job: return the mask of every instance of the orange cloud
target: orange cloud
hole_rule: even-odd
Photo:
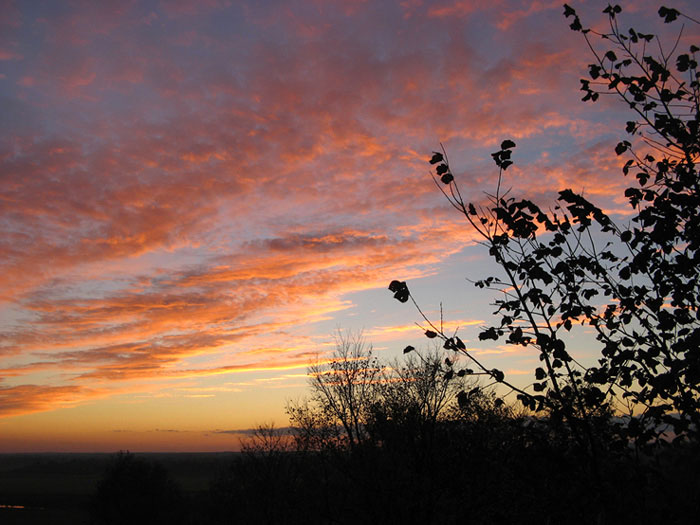
[[[443,140],[466,198],[481,202],[497,176],[489,155],[505,137],[516,139],[515,166],[507,172],[506,184],[547,206],[562,186],[585,190],[613,211],[624,207],[614,197],[622,186],[610,123],[620,116],[605,105],[594,108],[578,104],[577,82],[587,53],[565,25],[549,25],[550,3],[495,2],[483,7],[474,2],[337,2],[268,9],[254,3],[209,2],[195,6],[183,2],[67,5],[51,14],[19,3],[1,11],[0,59],[12,58],[0,84],[9,117],[0,126],[0,309],[0,369],[13,414],[46,409],[91,398],[99,388],[151,380],[175,381],[255,370],[289,370],[303,367],[319,346],[319,330],[353,308],[359,293],[386,287],[391,278],[414,279],[435,274],[445,261],[476,241],[473,232],[447,207],[430,179],[427,156]],[[393,340],[409,333],[404,325],[376,314],[366,332],[378,340]],[[467,318],[448,327],[470,326],[481,321]]]
[[[73,406],[83,400],[85,395],[90,393],[84,387],[74,386],[53,386],[31,385],[21,385],[12,387],[0,387],[0,417],[4,417],[46,410]]]

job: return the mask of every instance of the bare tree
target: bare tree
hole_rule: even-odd
[[[348,447],[352,448],[368,439],[365,422],[367,414],[376,398],[378,386],[382,379],[383,368],[373,354],[372,345],[367,343],[361,334],[345,333],[338,331],[335,336],[336,348],[329,362],[324,363],[320,359],[309,367],[310,385],[312,390],[311,401],[325,414],[325,419],[343,428]]]
[[[404,362],[394,361],[391,366],[385,374],[385,385],[383,389],[383,396],[386,404],[405,408],[412,407],[423,421],[434,424],[444,412],[447,406],[456,399],[459,394],[464,388],[463,374],[455,373],[453,361],[436,345],[435,347],[423,353],[413,352],[407,355]]]

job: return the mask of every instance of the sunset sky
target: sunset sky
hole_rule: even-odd
[[[284,401],[304,396],[308,361],[332,351],[334,329],[362,331],[381,359],[394,359],[406,344],[424,345],[415,310],[392,299],[386,287],[392,279],[406,280],[427,313],[438,316],[439,306],[466,343],[517,384],[529,384],[538,358],[532,351],[477,343],[478,328],[490,319],[492,295],[478,292],[465,278],[483,278],[493,269],[484,249],[474,245],[474,233],[446,203],[431,181],[427,160],[442,141],[463,191],[476,202],[493,186],[497,172],[490,155],[506,137],[518,143],[506,185],[547,207],[559,188],[581,190],[613,214],[627,213],[620,189],[626,187],[613,147],[624,135],[625,109],[605,96],[597,105],[580,102],[579,81],[590,59],[582,35],[569,30],[560,1],[224,1],[0,1],[0,451],[231,450],[238,446],[238,432],[267,421],[285,426]],[[623,22],[645,32],[659,32],[658,2],[623,3]],[[572,2],[585,24],[603,27],[605,2]],[[690,1],[673,3],[678,10],[698,13]]]

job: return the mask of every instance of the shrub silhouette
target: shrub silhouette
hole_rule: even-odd
[[[181,491],[161,464],[138,457],[128,452],[119,452],[114,458],[97,487],[92,506],[92,523],[97,524],[111,525],[122,524],[175,524],[184,523]]]
[[[500,370],[489,368],[469,351],[458,337],[446,334],[419,310],[425,321],[425,336],[443,339],[445,347],[468,357],[478,372],[509,388],[528,409],[545,413],[572,437],[596,471],[601,444],[595,431],[596,421],[609,419],[610,412],[625,409],[625,417],[618,429],[639,448],[659,444],[660,438],[697,439],[700,428],[700,235],[700,182],[696,165],[700,154],[700,74],[696,57],[700,49],[693,44],[687,53],[677,51],[678,43],[668,53],[655,35],[622,29],[618,22],[619,5],[605,8],[610,31],[603,34],[583,27],[575,10],[565,5],[565,17],[573,17],[571,29],[582,33],[596,61],[589,66],[589,79],[582,79],[583,100],[595,102],[601,93],[613,93],[637,114],[637,120],[625,123],[630,138],[616,145],[615,154],[631,156],[621,171],[635,176],[634,185],[623,192],[632,212],[630,223],[620,225],[582,194],[569,189],[560,190],[557,206],[549,213],[530,200],[514,198],[502,190],[504,173],[513,162],[514,141],[506,139],[492,156],[499,170],[496,188],[482,203],[465,202],[445,151],[433,153],[430,164],[435,166],[434,180],[449,202],[475,229],[503,274],[476,281],[476,286],[500,291],[502,298],[496,300],[498,322],[484,328],[479,337],[537,349],[541,363],[534,372],[535,382],[523,389],[511,384]],[[579,324],[595,331],[600,351],[597,364],[584,367],[567,349],[566,334]],[[414,300],[405,282],[393,281],[389,288],[399,302]],[[658,11],[666,23],[682,18],[698,26],[699,22],[665,6]],[[599,36],[608,50],[597,51],[593,40]]]
[[[511,383],[502,371],[490,367],[466,348],[459,336],[443,332],[441,323],[432,322],[423,312],[404,281],[393,280],[388,287],[399,302],[413,301],[424,321],[425,337],[442,340],[445,348],[467,357],[476,372],[507,388],[529,410],[538,413],[538,424],[545,424],[543,435],[557,446],[573,464],[595,492],[594,505],[600,509],[599,521],[615,515],[612,497],[619,489],[611,481],[610,463],[619,461],[630,445],[654,455],[672,439],[688,453],[700,437],[700,187],[697,166],[700,155],[700,74],[696,57],[700,48],[692,44],[687,51],[680,49],[680,33],[674,45],[664,46],[657,36],[621,27],[619,5],[605,7],[610,29],[603,34],[583,26],[575,10],[565,4],[564,15],[572,20],[570,28],[583,36],[595,59],[581,83],[584,102],[595,102],[602,93],[615,95],[637,115],[624,126],[630,138],[617,143],[615,154],[629,156],[621,171],[634,176],[633,185],[623,192],[631,211],[631,221],[621,226],[585,196],[570,189],[561,189],[554,211],[543,210],[531,200],[514,198],[503,187],[504,173],[513,163],[514,140],[505,140],[492,156],[499,170],[495,190],[479,202],[465,201],[445,150],[434,152],[428,162],[435,167],[434,182],[448,201],[478,233],[502,273],[475,282],[478,287],[499,291],[495,323],[482,329],[479,338],[537,349],[540,359],[532,384],[522,388]],[[579,325],[594,330],[600,351],[597,363],[586,367],[568,350],[565,335]],[[666,24],[681,20],[697,27],[699,21],[664,6],[657,11]],[[638,461],[640,472],[651,472]],[[604,49],[595,48],[599,37]]]

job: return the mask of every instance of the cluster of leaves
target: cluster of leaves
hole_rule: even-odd
[[[481,331],[480,340],[507,338],[508,343],[537,348],[542,365],[535,370],[535,382],[523,390],[507,382],[501,371],[489,369],[418,310],[429,326],[426,336],[443,338],[446,347],[469,356],[478,370],[515,391],[519,400],[531,410],[546,410],[554,421],[563,421],[590,458],[599,446],[592,427],[595,419],[624,410],[628,415],[620,429],[626,439],[633,439],[639,447],[653,443],[670,430],[677,440],[697,439],[700,428],[700,218],[700,181],[696,167],[700,150],[700,78],[694,45],[685,53],[677,53],[678,41],[667,53],[656,35],[619,28],[620,6],[608,6],[604,11],[609,21],[610,32],[598,33],[583,26],[575,10],[565,4],[564,16],[573,18],[570,29],[581,32],[596,61],[588,67],[589,78],[582,80],[583,101],[595,102],[603,92],[617,95],[638,117],[625,125],[630,139],[619,142],[614,151],[631,156],[621,171],[635,176],[635,184],[624,193],[634,213],[629,224],[621,226],[585,196],[570,189],[560,190],[557,207],[546,212],[532,202],[500,193],[503,173],[512,163],[513,140],[506,140],[492,156],[499,170],[497,189],[484,206],[464,201],[444,150],[433,154],[429,162],[436,166],[434,180],[447,199],[474,227],[503,273],[476,282],[479,287],[497,290],[503,295],[496,302],[498,323]],[[592,326],[601,347],[597,365],[584,367],[569,352],[564,334],[578,325]],[[414,301],[405,282],[393,281],[390,288],[400,302]],[[667,24],[681,19],[699,23],[676,10],[663,7],[658,12]],[[593,38],[598,37],[609,46],[604,52],[595,49]]]

